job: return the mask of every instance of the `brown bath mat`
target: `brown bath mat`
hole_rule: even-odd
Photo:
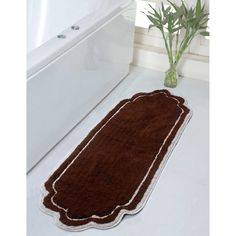
[[[131,98],[121,101],[89,134],[77,147],[73,152],[49,178],[44,185],[42,201],[42,209],[55,217],[57,225],[65,230],[78,231],[93,227],[103,229],[111,228],[120,222],[124,214],[135,214],[143,208],[168,157],[190,117],[190,111],[184,104],[184,99],[170,94],[167,90],[159,90],[149,93],[138,93]]]

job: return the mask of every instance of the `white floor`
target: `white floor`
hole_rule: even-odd
[[[163,80],[164,74],[153,70],[134,67],[129,75],[78,125],[29,173],[27,178],[28,184],[28,208],[27,212],[28,216],[28,236],[63,236],[70,235],[93,236],[144,236],[208,236],[208,86],[207,82],[199,80],[185,78],[180,80],[177,88],[168,90],[172,93],[184,97],[188,102],[188,106],[193,110],[193,116],[182,135],[158,181],[144,209],[136,215],[130,216],[125,216],[119,225],[109,230],[103,230],[91,229],[81,232],[68,232],[61,229],[56,226],[52,217],[45,214],[39,210],[40,192],[40,188],[46,179],[58,166],[100,120],[122,99],[130,97],[137,92],[150,91],[163,88]]]

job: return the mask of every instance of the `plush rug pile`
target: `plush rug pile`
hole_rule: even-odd
[[[77,147],[72,153],[49,178],[44,185],[42,201],[42,207],[45,212],[54,216],[58,226],[64,229],[74,231],[78,231],[93,227],[102,229],[106,229],[114,226],[120,222],[124,214],[135,214],[143,208],[166,161],[184,128],[191,116],[190,111],[184,104],[184,99],[170,94],[167,90],[157,90],[150,93],[138,93],[131,98],[122,101],[111,111],[107,115],[89,134]]]

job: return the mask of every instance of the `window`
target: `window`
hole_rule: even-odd
[[[146,16],[146,15],[141,12],[146,12],[152,9],[150,9],[149,4],[154,8],[158,10],[161,6],[161,2],[163,1],[164,5],[164,7],[167,7],[171,5],[165,0],[140,0],[136,0],[137,3],[136,18],[135,26],[136,24],[135,42],[144,46],[151,46],[160,48],[164,48],[165,46],[162,37],[161,33],[157,29],[153,28],[148,32],[147,28],[148,28],[151,23],[150,22]],[[209,54],[209,37],[199,36],[197,36],[192,42],[189,49],[189,53],[206,56],[210,55]],[[196,0],[185,0],[186,5],[190,7],[192,4],[192,6],[196,4]],[[206,6],[206,9],[209,9],[209,0],[202,0],[202,4],[204,2]],[[177,3],[182,1],[181,0],[170,0]],[[209,21],[208,24],[209,26]]]

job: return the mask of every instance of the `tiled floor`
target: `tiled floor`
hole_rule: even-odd
[[[79,143],[86,135],[120,100],[130,97],[137,92],[150,91],[163,88],[163,73],[137,67],[133,67],[129,75],[81,122],[28,174],[28,236],[61,236],[70,235],[93,236],[104,236],[108,235],[113,236],[144,236],[207,236],[208,234],[208,86],[207,82],[199,80],[185,78],[180,80],[177,88],[173,89],[169,89],[171,93],[184,97],[188,102],[188,106],[193,110],[193,116],[181,137],[159,179],[146,205],[142,211],[136,215],[132,216],[125,216],[119,225],[109,230],[101,230],[91,229],[78,233],[74,233],[62,230],[55,225],[52,217],[44,214],[39,210],[40,192],[40,188],[46,179]]]

